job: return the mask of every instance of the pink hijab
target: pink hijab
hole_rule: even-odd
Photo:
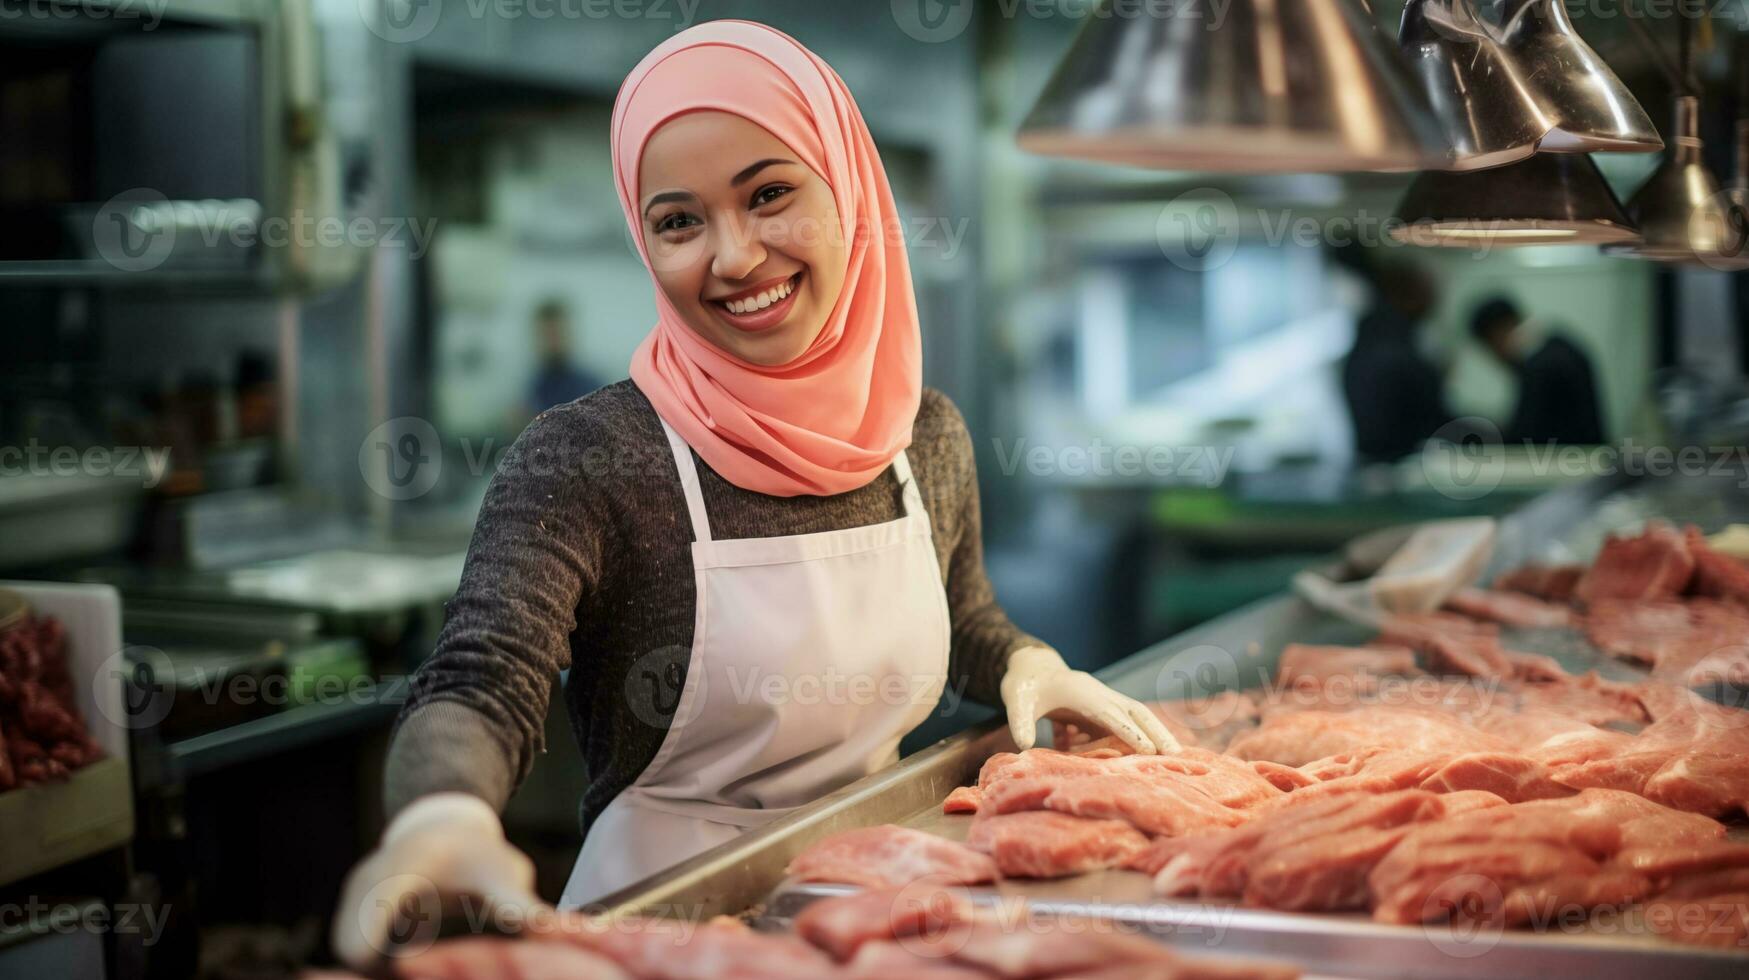
[[[844,287],[819,336],[790,363],[770,367],[751,364],[713,345],[688,327],[658,286],[655,292],[659,320],[632,357],[631,377],[659,413],[714,471],[739,487],[776,496],[831,495],[871,483],[910,442],[921,395],[921,338],[907,255],[900,237],[886,234],[899,217],[876,147],[849,90],[830,66],[786,34],[755,22],[724,20],[699,24],[658,44],[626,77],[614,105],[611,140],[617,190],[640,255],[649,267],[638,209],[640,160],[649,137],[668,120],[688,111],[719,110],[742,116],[771,132],[829,184],[850,246]]]

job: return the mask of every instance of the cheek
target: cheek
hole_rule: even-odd
[[[652,276],[671,303],[678,307],[698,302],[708,264],[703,259],[702,236],[678,245],[663,242],[652,235],[646,242],[646,250]]]

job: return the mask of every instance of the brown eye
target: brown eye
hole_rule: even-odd
[[[658,219],[653,226],[654,231],[659,234],[685,230],[698,223],[697,217],[684,212],[675,212]]]
[[[789,193],[794,189],[789,186],[782,184],[770,184],[762,187],[754,193],[751,203],[752,207],[757,208],[769,203]]]

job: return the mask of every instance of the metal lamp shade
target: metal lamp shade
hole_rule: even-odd
[[[1416,179],[1407,192],[1390,233],[1395,240],[1421,246],[1477,249],[1537,245],[1623,243],[1639,238],[1627,214],[1591,158],[1582,154],[1536,154],[1519,162],[1479,172],[1428,171]]]
[[[1618,78],[1574,30],[1561,0],[1508,0],[1504,27],[1497,29],[1479,17],[1471,0],[1408,0],[1399,32],[1399,44],[1443,129],[1449,148],[1444,167],[1453,170],[1476,170],[1508,164],[1539,152],[1656,151],[1664,145],[1644,111]]]
[[[1721,270],[1749,269],[1749,227],[1744,214],[1702,159],[1702,142],[1699,136],[1699,98],[1683,95],[1676,100],[1676,140],[1668,159],[1629,200],[1628,211],[1641,230],[1641,241],[1635,245],[1606,248],[1612,254],[1623,254],[1653,261],[1698,265]]]
[[[1500,166],[1532,156],[1552,124],[1492,28],[1479,18],[1468,0],[1410,0],[1405,7],[1399,35],[1400,48],[1420,82],[1450,148],[1443,166],[1453,170],[1471,170]]]
[[[1199,4],[1173,4],[1169,14],[1153,17],[1114,17],[1107,0],[1089,19],[1023,125],[1017,140],[1022,148],[1036,153],[1163,169],[1272,173],[1420,169],[1444,150],[1439,133],[1410,79],[1363,5],[1354,0],[1233,0],[1224,18],[1209,19]]]
[[[1613,71],[1577,33],[1562,0],[1507,0],[1503,12],[1503,37],[1524,78],[1529,79],[1551,128],[1538,145],[1542,152],[1656,152],[1665,146],[1647,113]]]

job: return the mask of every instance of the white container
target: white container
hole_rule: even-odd
[[[66,628],[68,669],[73,680],[77,707],[95,741],[104,749],[105,757],[73,772],[66,781],[22,787],[0,795],[0,886],[126,843],[134,835],[128,740],[124,705],[120,599],[114,587],[98,585],[0,581],[0,588],[23,595],[35,615],[54,617]]]

